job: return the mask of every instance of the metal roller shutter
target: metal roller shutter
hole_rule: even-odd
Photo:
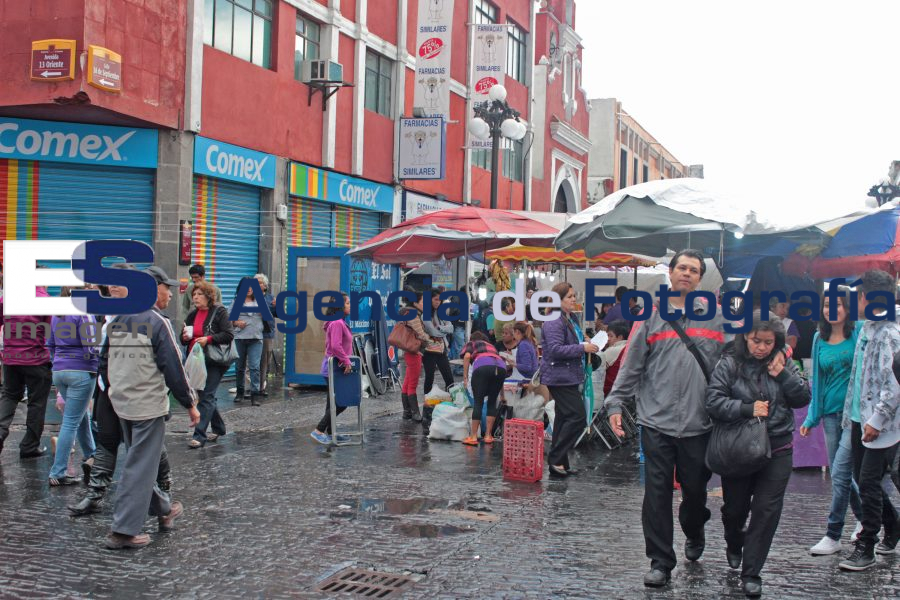
[[[154,231],[154,188],[155,172],[151,170],[3,159],[0,162],[0,227],[5,239],[79,240],[102,239],[133,239],[153,245]]]
[[[194,242],[192,250],[192,262],[205,265],[208,279],[221,289],[224,304],[230,307],[240,279],[245,276],[252,277],[259,271],[260,192],[258,188],[195,174],[193,199],[194,229]]]
[[[288,246],[301,247],[331,247],[333,225],[332,227],[331,205],[322,202],[318,202],[291,197],[290,214],[290,224]]]
[[[334,235],[333,246],[338,247],[353,247],[375,236],[382,231],[381,224],[381,214],[369,211],[364,211],[335,206],[333,217],[334,221]]]

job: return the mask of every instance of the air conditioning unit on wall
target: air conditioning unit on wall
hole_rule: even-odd
[[[329,60],[304,60],[301,65],[301,82],[305,83],[320,82],[343,82],[343,72],[342,65],[337,62]]]

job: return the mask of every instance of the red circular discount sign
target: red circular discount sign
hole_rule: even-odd
[[[440,54],[443,48],[443,41],[439,38],[430,38],[424,41],[419,48],[419,56],[428,59],[433,58]]]
[[[388,352],[387,350],[389,360],[391,361],[395,361],[396,352],[394,347],[392,346],[388,346]]]
[[[498,84],[498,80],[494,77],[488,76],[479,80],[475,85],[475,89],[476,93],[483,94],[487,94],[491,87]]]

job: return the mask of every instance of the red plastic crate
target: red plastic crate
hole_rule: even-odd
[[[518,419],[511,419],[504,422],[503,439],[503,460],[502,465],[503,477],[507,479],[530,482],[541,481],[543,474],[544,448],[544,431],[543,422]]]

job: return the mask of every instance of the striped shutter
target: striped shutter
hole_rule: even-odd
[[[299,247],[331,247],[333,227],[332,220],[332,209],[330,204],[291,197],[290,202],[290,216],[288,246]]]
[[[153,245],[154,229],[154,190],[155,172],[151,170],[22,160],[0,159],[0,227],[5,239],[16,240],[42,239],[47,240],[133,239]]]
[[[363,211],[339,206],[335,206],[333,215],[334,223],[334,235],[333,246],[352,248],[372,238],[382,231],[381,224],[381,214],[369,211]]]
[[[224,304],[229,307],[242,277],[253,277],[259,270],[260,193],[258,188],[200,175],[194,175],[193,210],[194,219],[193,232],[192,262],[203,264],[206,270],[206,278],[221,289]]]

